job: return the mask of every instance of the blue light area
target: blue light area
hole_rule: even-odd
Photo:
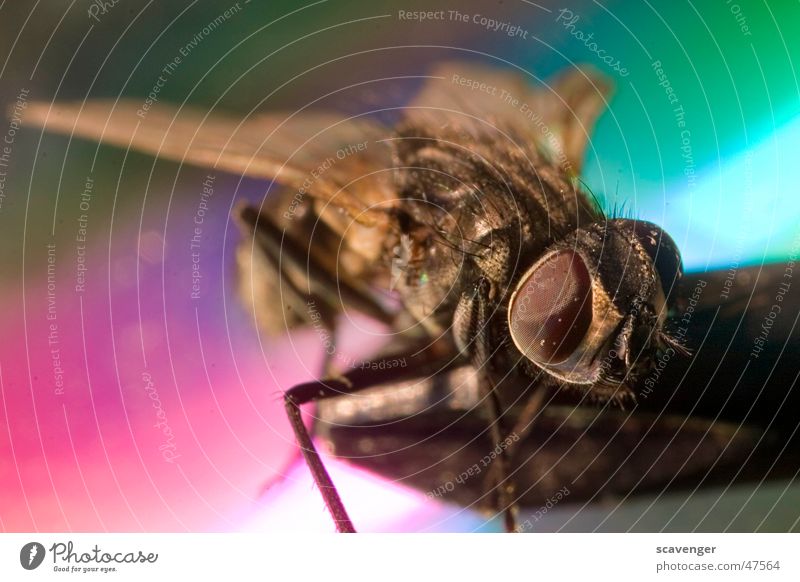
[[[797,191],[800,180],[800,162],[796,158],[800,148],[800,118],[796,118],[746,151],[740,152],[714,165],[707,164],[696,171],[695,182],[689,175],[669,183],[664,190],[660,184],[638,182],[638,196],[626,202],[635,217],[661,225],[679,243],[686,271],[700,271],[784,260],[791,254],[796,255],[800,244],[800,196]],[[614,204],[613,196],[606,196],[608,208]]]
[[[725,267],[736,263],[750,264],[783,260],[791,253],[796,253],[800,222],[800,197],[797,193],[797,186],[800,181],[800,165],[795,158],[800,148],[800,118],[792,121],[749,150],[740,153],[722,164],[718,170],[708,168],[694,191],[670,190],[669,196],[674,202],[665,213],[665,226],[678,236],[682,229],[686,236],[681,246],[687,270],[701,270],[706,268]]]

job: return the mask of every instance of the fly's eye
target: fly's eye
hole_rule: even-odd
[[[666,296],[675,286],[682,273],[681,257],[676,245],[670,236],[659,227],[649,222],[637,221],[634,227],[634,232],[637,238],[653,262],[656,271]]]
[[[510,333],[515,344],[528,358],[538,363],[557,363],[566,360],[582,341],[590,325],[592,316],[592,294],[590,274],[582,258],[574,251],[558,251],[543,259],[519,284],[510,305],[509,317]]]

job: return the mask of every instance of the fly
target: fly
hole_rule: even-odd
[[[25,122],[172,159],[268,180],[284,187],[257,206],[239,204],[234,217],[244,234],[237,251],[240,296],[265,331],[276,335],[303,325],[323,326],[334,335],[340,314],[354,309],[386,324],[396,341],[376,360],[344,374],[329,360],[325,379],[287,389],[284,404],[301,450],[340,532],[356,531],[299,412],[302,404],[319,402],[318,433],[340,454],[383,474],[404,479],[429,492],[488,456],[489,462],[451,498],[463,504],[476,504],[503,516],[507,531],[519,531],[516,506],[550,498],[563,482],[582,474],[584,486],[572,481],[572,498],[586,498],[605,479],[608,490],[617,493],[707,468],[721,448],[729,427],[659,415],[640,387],[653,379],[667,354],[677,363],[669,371],[685,369],[691,336],[670,322],[681,306],[682,263],[676,243],[654,223],[606,216],[577,180],[590,129],[607,104],[611,83],[589,68],[576,68],[535,89],[523,75],[464,63],[439,65],[393,127],[366,116],[349,117],[328,112],[268,113],[240,120],[155,104],[143,122],[134,103],[97,101],[62,105],[30,104]],[[684,442],[710,438],[709,456],[680,465],[667,459],[667,472],[639,475],[634,467],[679,433]],[[631,440],[608,463],[591,466],[620,434]],[[455,81],[462,78],[478,79],[500,92],[474,92]],[[747,451],[757,436],[745,429],[730,441]],[[389,430],[374,427],[387,419],[405,421]],[[672,395],[672,385],[662,379],[655,391]]]

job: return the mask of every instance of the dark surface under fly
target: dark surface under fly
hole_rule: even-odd
[[[570,501],[601,500],[634,494],[767,478],[792,477],[800,470],[800,440],[796,432],[800,419],[800,400],[794,356],[800,349],[800,337],[796,327],[800,313],[800,289],[789,289],[781,303],[781,317],[775,319],[762,349],[760,340],[786,269],[785,264],[744,268],[733,274],[726,270],[685,276],[668,325],[692,352],[690,356],[664,351],[653,371],[634,386],[635,401],[623,409],[610,403],[596,403],[575,390],[552,391],[527,437],[518,444],[510,463],[520,506],[538,508],[566,485]],[[439,377],[382,386],[357,395],[320,402],[317,432],[337,456],[436,498],[497,512],[497,498],[484,461],[496,445],[490,437],[474,370],[466,365]],[[499,386],[506,405],[504,425],[512,425],[532,393],[528,384]]]

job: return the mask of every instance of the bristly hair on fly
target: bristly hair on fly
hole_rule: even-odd
[[[628,204],[629,200],[623,200],[621,204],[618,202],[619,198],[619,181],[617,181],[613,205],[609,211],[604,208],[602,203],[585,181],[578,177],[577,179],[589,194],[593,200],[597,210],[600,214],[603,220],[625,219],[632,220],[640,220],[632,206]]]
[[[601,201],[595,194],[589,185],[579,176],[574,176],[575,180],[582,185],[585,190],[589,195],[594,204],[594,208],[595,212],[599,215],[600,219],[604,221],[609,218],[605,210]]]
[[[594,209],[599,215],[601,220],[607,221],[617,219],[639,220],[632,206],[628,204],[628,200],[623,200],[621,204],[618,203],[618,199],[619,181],[617,184],[613,206],[610,210],[606,210],[602,201],[594,192],[590,186],[580,177],[576,175],[575,179],[589,195],[594,204]]]

